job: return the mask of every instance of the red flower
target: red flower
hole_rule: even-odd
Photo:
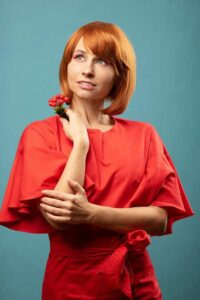
[[[48,102],[49,106],[50,106],[54,109],[55,113],[59,114],[60,116],[64,118],[69,119],[65,112],[65,107],[63,106],[64,102],[65,104],[69,104],[71,103],[71,99],[61,94],[58,94],[54,96],[48,100]]]

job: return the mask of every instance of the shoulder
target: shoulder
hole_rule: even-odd
[[[27,142],[28,141],[41,139],[47,142],[51,140],[51,136],[53,138],[56,134],[58,130],[58,124],[59,120],[58,119],[58,115],[54,115],[56,116],[51,116],[40,120],[36,120],[32,122],[25,126],[23,131],[21,135],[21,142],[25,141]]]
[[[160,134],[155,126],[149,122],[140,121],[132,120],[124,118],[117,118],[118,122],[122,125],[122,128],[127,128],[124,131],[126,135],[126,139],[128,140],[132,139],[133,136],[139,146],[139,144],[143,145],[143,147],[147,149],[149,157],[151,156],[155,156],[162,155],[166,153],[166,147]]]
[[[51,116],[43,119],[37,120],[34,121],[28,124],[24,129],[24,130],[28,130],[33,129],[37,131],[46,130],[53,130],[57,128],[58,120],[58,115],[54,115],[56,116]]]
[[[58,124],[58,117],[56,114],[55,116],[51,116],[40,120],[36,120],[32,122],[25,126],[24,131],[23,129],[24,133],[26,133],[32,131],[39,132],[37,133],[42,134],[48,131],[49,132],[53,131],[52,132],[57,130]]]
[[[151,123],[143,121],[133,120],[125,118],[117,117],[115,117],[115,118],[121,126],[121,127],[125,128],[128,132],[130,131],[134,131],[140,134],[146,134],[151,136],[151,134],[155,131],[156,131],[155,127]]]

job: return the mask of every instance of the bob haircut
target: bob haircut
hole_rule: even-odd
[[[86,49],[91,51],[94,55],[108,60],[114,68],[116,77],[112,88],[105,100],[110,100],[111,104],[110,106],[101,110],[102,113],[112,115],[123,113],[126,108],[135,89],[136,83],[136,58],[133,46],[123,31],[117,26],[111,23],[107,23],[99,21],[95,21],[87,24],[81,27],[71,35],[65,47],[63,55],[61,60],[59,72],[59,77],[60,87],[64,95],[72,99],[73,94],[68,85],[67,76],[67,67],[73,55],[74,50],[80,38],[83,37],[84,45]]]

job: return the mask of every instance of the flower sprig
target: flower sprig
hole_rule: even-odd
[[[57,94],[48,100],[49,107],[50,105],[59,116],[60,114],[60,117],[65,118],[69,121],[69,118],[65,111],[64,102],[65,104],[69,104],[71,103],[71,99],[61,94]]]

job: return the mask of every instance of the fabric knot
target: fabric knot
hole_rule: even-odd
[[[151,242],[150,238],[146,231],[142,230],[136,230],[127,234],[127,239],[114,250],[105,260],[98,271],[96,276],[101,276],[103,280],[102,282],[110,289],[115,290],[119,289],[130,299],[132,299],[132,292],[131,285],[130,270],[127,265],[126,262],[128,252],[130,251],[134,253],[142,253]]]

